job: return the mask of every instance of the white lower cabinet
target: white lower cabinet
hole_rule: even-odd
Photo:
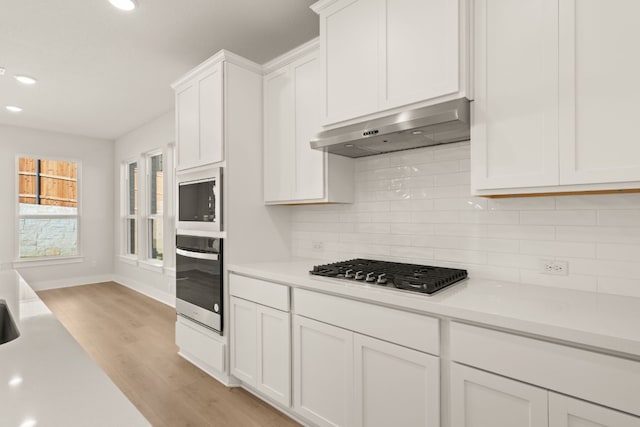
[[[231,374],[275,401],[289,407],[291,399],[290,374],[291,370],[290,359],[290,314],[288,313],[235,297],[231,297]]]
[[[439,408],[440,379],[439,358],[303,317],[294,315],[293,325],[294,329],[293,345],[294,369],[294,408],[298,413],[319,426],[416,427],[436,427],[440,425]]]
[[[319,426],[352,426],[353,394],[353,332],[298,316],[293,317],[293,346],[294,410]]]
[[[440,388],[440,367],[439,358],[400,346],[354,333],[354,351],[355,427],[376,427],[399,426],[416,427],[439,426]]]
[[[452,362],[451,369],[451,427],[548,427],[548,406],[546,390],[513,380],[461,365]]]
[[[587,402],[551,392],[549,394],[549,427],[640,427],[640,418]]]
[[[271,398],[287,407],[291,406],[291,359],[290,354],[291,350],[290,339],[290,314],[261,305],[257,305],[257,344],[257,381],[256,388]]]
[[[230,336],[231,342],[231,356],[230,360],[231,368],[231,374],[244,382],[256,386],[257,358],[257,337],[256,304],[239,298],[231,297],[231,332]]]
[[[624,427],[640,427],[640,418],[602,406],[550,391],[518,381],[455,363],[451,363],[451,427]]]

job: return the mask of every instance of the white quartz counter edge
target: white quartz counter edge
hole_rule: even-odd
[[[0,299],[5,300],[21,334],[14,340],[0,345],[0,406],[2,410],[0,426],[17,426],[24,425],[75,427],[73,426],[149,426],[148,422],[136,408],[109,378],[93,361],[16,271],[1,271],[0,276]]]
[[[331,279],[310,275],[308,271],[318,260],[290,260],[290,261],[229,265],[228,271],[235,273],[286,285],[345,297],[425,314],[429,314],[496,327],[597,348],[640,358],[640,299],[578,291],[470,278],[432,296],[403,292],[338,279]]]

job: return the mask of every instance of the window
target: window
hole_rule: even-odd
[[[156,153],[148,156],[148,160],[147,164],[149,181],[148,186],[149,190],[148,197],[149,204],[147,220],[148,224],[148,237],[147,239],[149,251],[149,259],[158,260],[162,261],[164,257],[163,252],[164,248],[163,241],[163,203],[164,199],[163,194],[163,157],[162,153]]]
[[[138,206],[138,162],[131,162],[125,165],[125,182],[126,186],[125,209],[125,246],[125,254],[130,255],[134,255],[138,254],[137,224]]]
[[[50,257],[66,257],[79,255],[79,209],[78,188],[79,166],[77,162],[24,157],[19,157],[17,162],[18,190],[18,257],[22,259]]]

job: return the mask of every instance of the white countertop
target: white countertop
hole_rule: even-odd
[[[422,313],[435,315],[498,327],[627,354],[633,357],[640,357],[640,298],[626,297],[563,289],[470,278],[443,290],[431,296],[385,288],[372,284],[314,276],[308,273],[313,266],[323,262],[311,259],[295,259],[281,262],[253,263],[227,266],[229,271],[287,285],[351,298]]]
[[[108,377],[90,358],[16,271],[1,271],[0,276],[0,299],[5,300],[20,332],[20,337],[0,346],[0,425],[8,427],[33,426],[41,427],[48,426],[148,426],[149,424],[135,407]]]

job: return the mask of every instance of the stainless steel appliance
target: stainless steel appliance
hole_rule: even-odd
[[[467,270],[420,265],[364,259],[353,259],[351,260],[329,264],[314,266],[310,273],[314,275],[357,281],[372,285],[427,294],[432,294],[446,287],[454,284],[467,278]]]
[[[354,158],[448,143],[470,140],[470,101],[465,98],[455,100],[390,115],[366,122],[345,126],[321,132],[315,139],[310,142],[311,148],[326,151],[330,153]]]
[[[176,235],[176,306],[177,314],[193,320],[222,334],[223,290],[222,268],[223,264],[223,240],[216,238],[181,235]]]
[[[215,237],[219,237],[219,233],[223,230],[222,224],[221,207],[222,169],[216,168],[210,170],[178,175],[177,214],[177,228],[178,234],[184,234]]]

